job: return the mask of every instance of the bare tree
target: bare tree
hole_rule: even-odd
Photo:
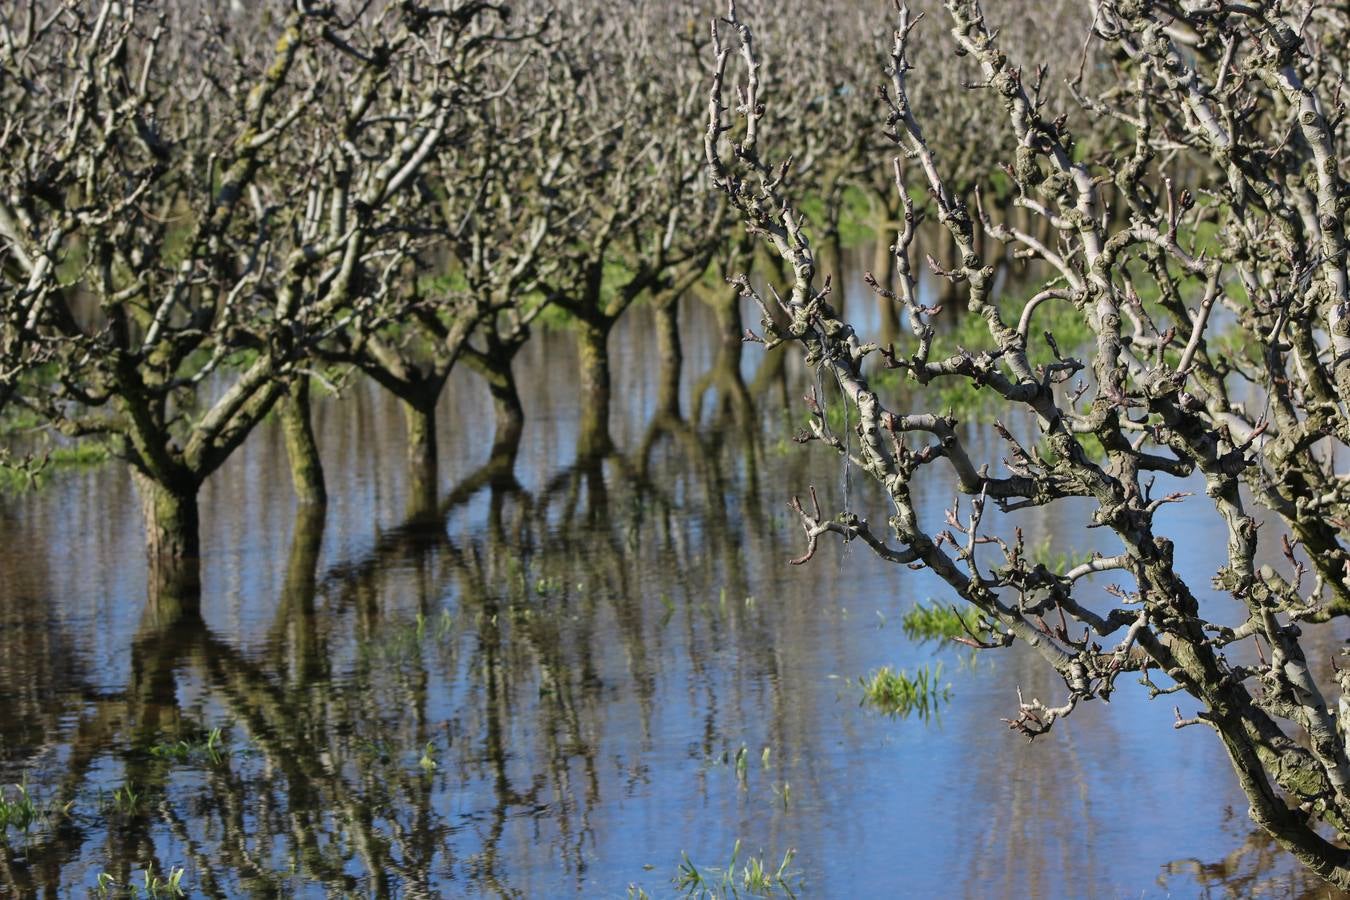
[[[635,9],[606,1],[562,10],[564,31],[584,37],[573,48],[572,66],[587,76],[578,85],[578,125],[584,133],[576,163],[584,173],[568,203],[578,213],[569,223],[570,237],[557,259],[559,267],[545,283],[554,303],[569,314],[577,333],[583,418],[580,429],[578,454],[591,459],[612,451],[608,422],[612,390],[608,344],[613,326],[640,296],[673,299],[705,272],[726,231],[725,203],[699,185],[705,171],[692,139],[702,88],[690,75],[696,72],[700,41],[683,28],[683,18],[666,4],[639,3]]]
[[[790,163],[763,156],[760,56],[736,9],[713,27],[717,45],[704,148],[716,182],[793,271],[790,296],[764,299],[742,278],[741,288],[765,309],[764,342],[794,342],[846,399],[857,428],[837,435],[816,400],[810,439],[826,441],[873,479],[891,509],[884,529],[793,500],[807,537],[805,563],[826,533],[862,541],[888,562],[933,571],[983,618],[970,643],[987,649],[1023,641],[1063,678],[1065,696],[1056,703],[1021,697],[1009,726],[1033,739],[1089,699],[1109,699],[1122,672],[1136,672],[1151,694],[1187,694],[1200,708],[1176,723],[1212,728],[1228,753],[1254,820],[1309,868],[1337,887],[1350,887],[1350,852],[1323,836],[1322,825],[1350,833],[1350,768],[1342,726],[1324,685],[1335,661],[1307,659],[1305,630],[1347,609],[1346,502],[1341,446],[1350,441],[1350,297],[1347,293],[1346,198],[1339,172],[1347,134],[1338,84],[1345,67],[1345,11],[1312,3],[1252,4],[1104,0],[1092,3],[1091,63],[1115,69],[1115,86],[1099,92],[1071,83],[1089,122],[1120,129],[1129,140],[1087,152],[1035,79],[1024,77],[974,0],[946,0],[951,47],[979,64],[981,89],[997,97],[1015,149],[1004,165],[1014,205],[1050,225],[1052,241],[966,204],[950,185],[941,147],[930,142],[909,96],[926,74],[912,53],[918,19],[900,2],[879,118],[898,155],[890,169],[905,216],[895,239],[896,281],[875,288],[901,308],[910,333],[902,349],[866,342],[835,313],[792,196]],[[1245,612],[1226,623],[1175,568],[1173,540],[1158,531],[1156,513],[1185,494],[1154,491],[1156,474],[1203,477],[1205,495],[1230,535],[1213,583]],[[1007,447],[1004,459],[972,460],[950,414],[893,411],[864,371],[869,356],[916,384],[909,403],[923,403],[928,387],[960,380],[996,394],[1011,416],[996,427]],[[951,265],[929,264],[960,289],[962,314],[983,323],[986,345],[935,356],[933,316],[917,295],[912,177],[929,193],[926,205],[958,250]],[[1020,510],[1076,497],[1095,504],[1087,525],[1112,534],[1118,551],[1059,572],[1030,562],[1020,530],[1008,531]],[[976,239],[982,233],[1042,262],[1049,276],[1025,303],[1000,295]],[[944,459],[962,495],[939,524],[924,522],[909,493],[915,474]],[[1065,346],[1035,324],[1055,304],[1091,328],[1086,346]],[[724,94],[733,51],[741,61],[735,141]],[[1014,410],[1025,411],[1026,428],[1014,428]],[[775,327],[774,302],[789,325]],[[1127,583],[1102,585],[1101,572]]]
[[[570,117],[565,72],[549,44],[556,38],[543,13],[537,18],[502,32],[505,16],[479,20],[479,27],[461,42],[456,66],[462,73],[459,118],[422,173],[417,189],[425,201],[415,221],[429,241],[402,274],[400,288],[364,310],[321,351],[327,360],[352,363],[399,399],[406,421],[411,484],[409,494],[410,511],[432,512],[438,487],[437,406],[453,369],[463,358],[481,362],[483,355],[468,343],[480,329],[515,351],[528,335],[528,325],[548,304],[538,285],[541,272],[547,271],[563,210],[556,197],[568,174],[565,124]],[[503,433],[520,430],[521,410],[509,377],[509,358],[497,353],[484,369],[498,402]]]
[[[478,324],[463,346],[464,361],[485,380],[493,401],[495,424],[491,459],[514,454],[523,430],[524,415],[513,369],[514,360],[531,335],[531,326],[552,300],[543,283],[557,269],[556,257],[569,239],[570,222],[576,211],[568,206],[569,190],[582,176],[575,164],[574,144],[580,133],[573,123],[575,94],[572,70],[561,53],[539,54],[539,65],[519,77],[525,89],[494,99],[483,112],[482,124],[469,139],[448,149],[436,170],[446,193],[441,209],[452,253],[459,262],[461,305]]]
[[[141,2],[29,4],[6,14],[3,31],[5,118],[0,134],[0,238],[5,248],[6,295],[18,298],[5,331],[43,348],[56,372],[22,397],[69,435],[104,434],[131,465],[143,502],[153,583],[196,584],[198,488],[233,452],[299,375],[313,346],[344,327],[357,311],[389,292],[418,239],[405,226],[413,179],[450,127],[456,109],[458,40],[487,5],[395,3],[346,21],[328,7],[271,19],[270,52],[252,31],[232,30],[184,4],[160,10]]]

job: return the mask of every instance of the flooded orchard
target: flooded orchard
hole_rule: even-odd
[[[0,897],[466,896],[663,898],[1328,896],[1350,888],[1350,306],[1346,3],[1116,0],[697,0],[14,0],[0,4]]]
[[[325,516],[296,511],[278,423],[272,420],[204,488],[201,604],[148,597],[139,509],[131,480],[120,464],[54,474],[44,487],[0,502],[0,782],[21,785],[44,815],[0,844],[0,881],[13,895],[77,895],[98,889],[103,874],[124,885],[179,868],[191,896],[586,896],[677,895],[682,857],[705,872],[753,857],[785,872],[798,896],[1328,896],[1252,826],[1220,745],[1199,729],[1173,730],[1173,704],[1124,679],[1108,708],[1096,702],[1033,745],[1002,724],[1017,705],[1012,688],[1053,693],[1055,678],[1019,647],[992,655],[905,636],[904,613],[945,594],[930,573],[901,571],[838,541],[798,568],[802,531],[785,502],[815,484],[823,502],[865,509],[867,498],[831,451],[791,442],[812,377],[799,360],[740,345],[713,307],[691,296],[682,301],[683,363],[660,364],[652,310],[639,306],[614,332],[613,454],[578,462],[580,410],[571,370],[575,342],[565,330],[540,333],[516,362],[526,421],[519,443],[490,455],[493,413],[482,381],[457,372],[442,402],[438,502],[409,518],[402,416],[383,391],[353,377],[339,399],[316,398],[315,426],[332,496]],[[937,665],[951,696],[929,716],[888,717],[861,705],[860,678],[886,665],[910,671]],[[1180,503],[1165,520],[1186,569],[1203,572],[1222,529]],[[1025,518],[1066,554],[1092,550],[1095,534],[1053,509]],[[940,517],[954,486],[934,477],[914,485],[925,513]],[[847,309],[863,328],[879,328],[873,301],[854,277]],[[996,441],[988,425],[968,424],[971,445]]]

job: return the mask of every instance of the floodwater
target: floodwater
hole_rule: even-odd
[[[660,377],[650,310],[635,308],[614,333],[616,455],[579,466],[571,336],[541,333],[517,362],[528,422],[510,479],[483,476],[493,428],[487,392],[467,370],[456,375],[440,410],[442,505],[434,522],[406,523],[401,415],[386,395],[359,379],[315,410],[332,501],[322,520],[296,514],[277,428],[263,428],[204,491],[202,613],[171,618],[149,609],[134,487],[120,465],[58,475],[42,491],[0,500],[0,783],[23,783],[41,808],[60,811],[0,843],[0,894],[86,895],[105,872],[123,885],[180,867],[189,896],[626,896],[632,884],[654,897],[670,896],[683,853],[698,867],[722,867],[736,844],[774,869],[790,848],[798,896],[1030,897],[1329,896],[1252,828],[1218,741],[1202,728],[1173,729],[1175,696],[1152,701],[1127,678],[1109,705],[1091,702],[1031,746],[1000,722],[1016,710],[1016,688],[1054,702],[1062,685],[1021,648],[978,656],[905,638],[899,620],[912,603],[946,596],[934,579],[827,540],[808,566],[786,565],[803,547],[785,500],[815,483],[825,503],[875,513],[876,492],[829,453],[791,443],[810,378],[794,358],[770,378],[759,347],[728,345],[710,309],[692,297],[683,304],[682,418],[654,417]],[[940,663],[952,697],[931,720],[887,718],[859,705],[858,677],[886,664],[907,669]],[[1200,501],[1167,508],[1159,528],[1176,538],[1181,569],[1204,591],[1222,528]],[[1113,551],[1108,535],[1082,529],[1081,507],[1063,504],[994,523],[1052,539],[1057,549]],[[928,522],[939,521],[953,491],[937,465],[915,491]],[[987,426],[969,425],[965,438],[989,459],[1001,456]],[[871,301],[851,279],[850,316],[876,327]]]

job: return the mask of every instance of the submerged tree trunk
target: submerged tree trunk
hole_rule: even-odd
[[[777,405],[783,408],[789,408],[791,400],[789,393],[786,364],[788,345],[782,344],[765,352],[748,390],[753,400],[763,398],[776,388],[778,394]]]
[[[820,258],[822,264],[821,273],[831,277],[831,287],[830,304],[842,315],[846,307],[846,292],[847,278],[845,277],[842,241],[839,231],[834,230],[822,236]]]
[[[504,452],[508,452],[519,446],[524,423],[524,413],[512,367],[511,356],[486,358],[483,371],[493,403],[495,426],[491,458],[496,459]]]
[[[495,427],[492,449],[486,467],[481,471],[493,485],[515,486],[514,465],[523,432],[524,412],[513,371],[513,359],[525,342],[504,342],[493,340],[490,335],[486,352],[469,351],[464,360],[486,381],[493,404]]]
[[[298,685],[310,683],[324,674],[326,661],[312,621],[318,582],[318,566],[326,522],[325,510],[320,506],[312,504],[300,507],[297,513],[277,615],[277,636],[284,638],[273,642],[276,650],[278,671],[285,671],[284,658],[294,661],[292,671]]]
[[[299,503],[305,506],[323,506],[327,501],[325,478],[313,430],[310,399],[310,382],[308,377],[301,377],[294,382],[280,403],[280,416],[295,494]]]
[[[679,297],[672,297],[655,306],[656,329],[659,361],[657,416],[679,421],[682,417],[680,407],[680,383],[682,371],[683,354],[679,329]]]
[[[311,615],[318,582],[317,569],[327,519],[323,510],[310,506],[299,510],[296,516],[283,587],[282,605],[293,609],[304,615]]]
[[[611,401],[611,377],[608,353],[608,338],[613,322],[597,316],[593,319],[577,319],[577,329],[580,370],[580,420],[577,451],[582,459],[591,459],[607,455],[614,449],[609,429],[609,416]]]
[[[730,291],[718,304],[715,309],[719,335],[719,348],[714,364],[714,376],[721,393],[719,416],[724,419],[729,414],[742,424],[748,424],[753,418],[753,405],[741,371],[744,346],[743,336],[744,328],[740,306],[740,298],[738,292]]]
[[[895,290],[896,264],[894,254],[891,249],[891,241],[895,238],[883,230],[878,236],[875,250],[873,274],[878,283],[889,290]],[[884,345],[892,343],[898,339],[901,327],[898,303],[893,300],[877,295],[880,317],[880,343]]]
[[[135,469],[133,473],[140,500],[145,536],[147,559],[147,592],[152,605],[158,609],[162,604],[164,616],[175,618],[187,608],[197,605],[200,589],[200,549],[198,487],[195,483],[167,485]]]
[[[438,459],[436,434],[435,398],[401,399],[401,405],[405,419],[407,438],[407,456],[409,465],[408,518],[421,518],[434,512],[438,487]]]
[[[487,476],[489,484],[496,488],[515,488],[519,486],[514,470],[519,451],[523,428],[503,429],[499,426],[487,465]]]

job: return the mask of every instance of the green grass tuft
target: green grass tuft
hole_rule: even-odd
[[[162,740],[148,746],[148,753],[157,759],[180,762],[187,762],[194,759],[201,759],[213,765],[217,764],[230,755],[230,750],[224,743],[221,728],[217,727],[210,730],[204,737],[190,741],[186,740]]]
[[[919,602],[906,611],[902,619],[902,628],[907,637],[913,640],[948,640],[965,636],[984,637],[988,631],[982,624],[978,610],[969,607],[963,610],[935,603],[931,607]]]
[[[683,897],[695,900],[726,900],[743,896],[758,897],[785,896],[793,899],[801,888],[801,875],[788,869],[795,855],[795,849],[787,850],[777,868],[766,867],[762,858],[751,856],[738,866],[741,843],[738,839],[733,848],[730,860],[724,867],[710,867],[700,870],[684,852],[678,871],[672,882]],[[642,889],[630,885],[630,896],[639,896],[632,891]]]
[[[1028,556],[1033,565],[1042,564],[1049,570],[1062,575],[1069,570],[1092,559],[1094,554],[1090,551],[1076,553],[1071,550],[1060,549],[1054,546],[1052,537],[1046,536],[1028,549]]]
[[[917,670],[912,676],[904,671],[897,671],[886,665],[865,677],[859,677],[859,683],[863,690],[863,696],[860,705],[868,705],[889,716],[904,718],[914,713],[925,720],[937,712],[941,704],[950,698],[950,685],[940,685],[942,666],[940,662],[935,668],[930,669],[927,665]]]
[[[26,783],[12,785],[12,794],[0,789],[0,843],[6,840],[7,830],[11,827],[26,832],[39,816],[38,808],[28,791]]]

